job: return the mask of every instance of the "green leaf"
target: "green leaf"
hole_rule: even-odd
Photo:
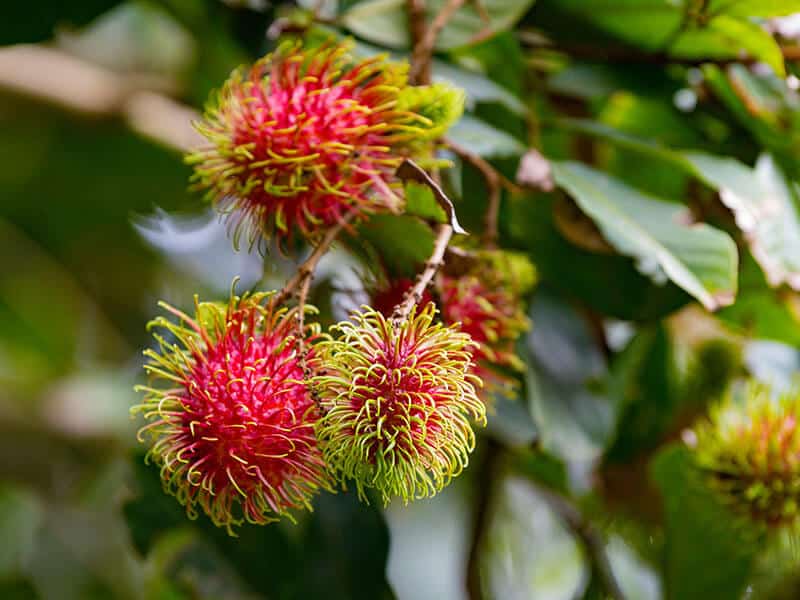
[[[466,114],[448,131],[448,137],[460,145],[481,156],[493,158],[516,156],[523,154],[526,150],[525,146],[515,138],[506,132],[497,129],[478,118]]]
[[[689,28],[680,35],[670,49],[670,55],[682,58],[717,58],[721,59],[739,56],[742,52],[769,65],[781,77],[786,76],[782,52],[772,35],[757,23],[726,15],[721,15],[711,20],[705,28]]]
[[[732,211],[753,255],[765,273],[769,284],[774,287],[787,284],[794,289],[800,289],[800,217],[797,204],[798,186],[791,183],[770,155],[762,153],[754,169],[732,158],[691,151],[676,151],[654,142],[633,136],[593,121],[576,119],[560,119],[559,124],[564,128],[600,137],[619,146],[670,164],[691,174],[719,192],[721,201]]]
[[[468,3],[456,12],[437,38],[436,49],[445,50],[469,44],[479,35],[483,36],[507,29],[514,25],[533,4],[534,0],[485,0],[481,3],[489,17],[489,23],[484,23],[475,7],[474,3]],[[343,14],[342,21],[349,30],[366,40],[392,48],[409,48],[409,37],[405,0],[366,0],[358,3]],[[426,5],[429,15],[436,15],[445,4],[445,0],[433,0]]]
[[[532,196],[514,196],[510,197],[507,224],[510,241],[527,250],[543,280],[569,299],[576,299],[601,314],[627,320],[643,321],[660,318],[691,301],[691,297],[674,284],[658,285],[637,271],[631,258],[615,254],[602,254],[584,249],[568,241],[555,225],[553,211],[554,199],[552,194]],[[616,285],[608,285],[608,281],[614,281]]]
[[[752,254],[763,270],[770,285],[776,287],[785,283],[796,290],[800,290],[800,217],[798,213],[796,190],[787,180],[784,174],[769,155],[763,153],[753,169],[733,159],[698,153],[685,153],[686,157],[694,167],[698,176],[705,182],[719,191],[720,199],[733,212],[738,226],[744,233]]]
[[[414,181],[406,181],[405,186],[406,208],[405,210],[407,214],[418,216],[424,219],[443,223],[447,222],[447,216],[445,212],[442,208],[436,201],[429,187]]]
[[[3,484],[0,488],[0,538],[4,541],[0,546],[0,580],[11,578],[22,573],[32,553],[38,529],[41,527],[44,511],[44,507],[36,495],[25,489],[7,484]]]
[[[431,228],[419,219],[410,215],[395,216],[391,215],[375,215],[367,222],[359,227],[357,237],[352,240],[353,244],[363,246],[364,242],[373,250],[378,252],[390,273],[402,276],[413,277],[417,271],[417,266],[425,262],[428,258],[433,248],[433,234]]]
[[[620,252],[636,259],[638,269],[658,282],[669,279],[695,297],[710,311],[734,302],[736,290],[737,250],[734,241],[725,233],[704,224],[681,225],[683,207],[645,194],[587,166],[574,162],[553,163],[553,171],[556,182],[574,198],[584,212],[594,220],[608,241]]]
[[[665,0],[610,0],[602,3],[602,8],[584,0],[558,0],[558,8],[603,30],[619,40],[639,47],[647,52],[656,53],[664,52],[677,58],[708,59],[737,59],[743,53],[768,64],[780,75],[785,75],[783,58],[777,43],[766,30],[735,10],[731,11],[705,9],[702,13],[686,20],[687,9],[682,2],[669,2]]]
[[[602,452],[612,432],[615,417],[613,408],[602,395],[595,393],[587,387],[590,382],[602,379],[606,374],[605,359],[586,321],[570,306],[546,290],[538,289],[531,303],[530,316],[534,326],[527,338],[528,364],[527,383],[529,408],[540,436],[539,441],[543,449],[566,462],[577,464],[587,464],[595,460]]]
[[[674,33],[680,27],[682,20],[682,12],[680,3],[672,3],[665,0],[603,0],[602,5],[584,0],[551,0],[559,11],[563,11],[574,19],[586,21],[620,39],[650,51],[656,51],[665,47]],[[569,23],[568,16],[563,23]]]
[[[613,441],[606,453],[605,460],[611,462],[624,462],[632,460],[638,453],[650,450],[656,446],[674,418],[678,395],[673,349],[665,327],[659,323],[642,329],[616,358],[609,377],[608,391],[620,413],[615,428]]]
[[[708,11],[713,14],[720,13],[733,16],[742,17],[772,17],[788,15],[795,13],[800,12],[800,0],[711,0],[708,7]]]
[[[740,598],[748,579],[754,557],[761,547],[758,542],[745,536],[726,509],[715,501],[698,477],[694,469],[689,451],[683,446],[672,445],[661,451],[652,464],[652,476],[663,498],[666,523],[666,588],[668,600],[707,600],[711,598]]]
[[[498,102],[519,116],[526,114],[526,108],[523,102],[514,94],[482,74],[464,69],[439,60],[433,60],[432,77],[435,82],[442,82],[449,83],[464,90],[467,96],[467,108],[474,109],[476,103]]]

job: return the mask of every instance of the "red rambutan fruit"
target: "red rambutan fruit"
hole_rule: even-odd
[[[156,317],[149,325],[170,335],[154,334],[160,349],[145,350],[150,384],[138,388],[145,393],[144,401],[131,410],[142,414],[147,423],[140,431],[139,439],[150,443],[148,459],[160,465],[164,488],[186,507],[189,518],[196,518],[199,506],[217,526],[224,526],[233,534],[232,527],[245,521],[262,525],[284,515],[290,518],[292,509],[311,508],[310,499],[319,488],[330,488],[314,430],[319,413],[304,379],[304,373],[298,352],[296,310],[274,309],[268,301],[270,294],[258,293],[240,298],[232,296],[228,304],[197,302],[194,318],[162,303],[162,307],[180,320],[175,322],[163,317]],[[317,328],[308,326],[309,334]]]
[[[308,238],[342,220],[355,206],[360,214],[401,209],[402,201],[394,174],[404,155],[417,147],[428,131],[437,131],[450,123],[454,115],[417,104],[432,94],[424,94],[412,102],[402,96],[407,86],[407,64],[386,61],[384,56],[355,60],[349,54],[352,42],[329,43],[320,47],[305,49],[299,43],[286,43],[248,69],[236,71],[207,106],[203,121],[195,127],[212,145],[189,156],[188,161],[195,165],[195,187],[206,190],[213,203],[232,216],[235,243],[245,229],[252,244],[257,232],[286,239],[296,231]],[[443,113],[450,121],[435,124],[424,112]],[[454,93],[451,104],[464,99]],[[431,101],[445,97],[439,92]]]
[[[479,275],[471,274],[453,277],[442,274],[437,278],[437,287],[443,319],[448,323],[460,323],[462,331],[468,334],[477,344],[474,351],[477,373],[488,381],[492,380],[487,369],[493,366],[505,367],[520,370],[523,364],[516,354],[514,346],[518,337],[530,327],[522,308],[521,300],[508,289],[501,286],[490,287]]]

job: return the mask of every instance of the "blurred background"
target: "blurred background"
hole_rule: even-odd
[[[734,375],[746,371],[785,386],[800,368],[798,316],[800,225],[789,219],[779,247],[751,251],[736,237],[742,260],[716,281],[712,300],[666,277],[653,261],[625,252],[625,240],[604,240],[595,224],[564,196],[537,192],[507,200],[500,218],[504,244],[529,253],[542,277],[531,303],[533,332],[521,345],[528,366],[517,399],[501,399],[469,471],[434,499],[385,509],[358,503],[352,492],[321,496],[297,525],[247,526],[233,539],[203,518],[190,522],[174,499],[162,493],[157,470],[145,464],[128,409],[137,399],[132,386],[142,378],[141,351],[151,343],[145,328],[160,299],[186,307],[195,293],[206,299],[226,296],[236,275],[242,289],[281,281],[293,264],[279,253],[235,252],[219,219],[188,188],[189,171],[181,154],[198,141],[190,125],[212,90],[236,67],[268,52],[281,32],[302,31],[315,8],[324,26],[334,19],[363,42],[403,53],[402,2],[384,0],[275,6],[266,0],[82,0],[70,3],[42,0],[32,3],[6,2],[0,10],[0,281],[0,600],[321,598],[429,600],[606,599],[610,569],[629,600],[666,598],[664,579],[703,581],[704,523],[681,524],[684,537],[667,547],[660,497],[682,474],[665,466],[654,488],[646,466],[660,444],[671,442],[703,407],[685,398],[714,397]],[[797,65],[775,77],[784,59],[732,9],[720,39],[693,29],[665,55],[650,42],[682,19],[694,2],[625,1],[604,2],[493,0],[487,26],[472,12],[447,31],[433,74],[467,89],[469,113],[451,136],[513,178],[520,156],[530,147],[543,148],[548,157],[581,159],[640,189],[690,205],[695,216],[731,232],[738,223],[716,197],[733,172],[710,169],[705,188],[660,153],[661,144],[729,155],[750,166],[766,147],[793,181],[799,173]],[[356,259],[340,249],[322,263],[316,298],[325,318],[337,317],[359,295]],[[379,219],[362,234],[405,270],[427,255],[424,243]],[[470,230],[478,230],[486,191],[476,169],[459,164],[447,185],[460,198],[459,217]],[[719,582],[736,580],[728,597],[688,584],[671,598],[738,598],[746,582],[735,577],[742,564],[720,550]],[[757,27],[794,44],[800,31],[797,18],[788,17]],[[596,538],[574,506],[552,496],[551,488],[571,497],[604,533]],[[711,318],[691,298],[727,305],[738,287],[741,298]],[[685,553],[665,567],[663,558],[673,546]],[[673,515],[694,513],[672,497]],[[699,69],[703,60],[716,60],[720,68]],[[697,364],[709,367],[709,377],[697,377]],[[516,449],[498,461],[498,447]]]

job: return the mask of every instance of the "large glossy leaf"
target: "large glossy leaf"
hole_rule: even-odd
[[[734,214],[738,226],[744,233],[753,256],[762,268],[770,285],[776,286],[786,283],[796,290],[800,289],[800,216],[797,205],[796,191],[770,156],[765,154],[760,157],[753,169],[733,159],[697,153],[685,153],[686,157],[694,167],[697,175],[707,183],[718,190],[722,201]]]
[[[443,50],[465,45],[475,40],[478,35],[483,36],[509,28],[533,5],[534,0],[484,0],[482,5],[490,19],[485,23],[476,9],[474,3],[467,3],[457,11],[437,38],[437,48]],[[408,48],[409,38],[405,0],[365,0],[355,5],[343,15],[342,19],[345,26],[355,34],[369,41],[393,48]],[[445,0],[434,0],[426,5],[429,14],[435,14],[445,5]]]
[[[680,223],[686,218],[681,206],[645,194],[601,172],[576,162],[563,162],[552,165],[556,182],[574,198],[582,210],[594,220],[608,241],[620,252],[634,258],[640,271],[659,281],[671,280],[696,298],[707,308],[712,310],[732,303],[736,292],[737,251],[733,240],[725,233],[703,224],[687,225]]]
[[[638,138],[589,120],[566,119],[559,122],[567,129],[599,137],[621,147],[670,165],[696,177],[719,192],[720,199],[733,213],[737,225],[743,233],[753,256],[763,270],[770,285],[774,287],[786,284],[795,289],[800,289],[800,215],[798,211],[798,186],[792,183],[770,155],[762,154],[753,169],[734,158],[692,151],[677,151],[643,138]],[[743,301],[751,302],[753,295]]]
[[[567,240],[554,223],[552,194],[535,196],[513,197],[509,203],[507,225],[510,241],[527,250],[544,280],[565,296],[579,301],[604,315],[612,316],[620,319],[640,321],[654,319],[669,313],[690,301],[691,297],[674,284],[658,285],[637,271],[631,258],[614,254],[602,254],[584,249]],[[616,285],[608,285],[608,281],[614,281]]]

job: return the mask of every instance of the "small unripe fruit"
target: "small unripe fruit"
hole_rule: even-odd
[[[768,386],[754,383],[736,393],[729,393],[723,401],[712,408],[709,415],[685,436],[694,451],[696,463],[708,476],[711,485],[720,499],[739,514],[747,517],[751,523],[770,528],[797,525],[800,512],[800,396],[797,391],[775,396]]]

